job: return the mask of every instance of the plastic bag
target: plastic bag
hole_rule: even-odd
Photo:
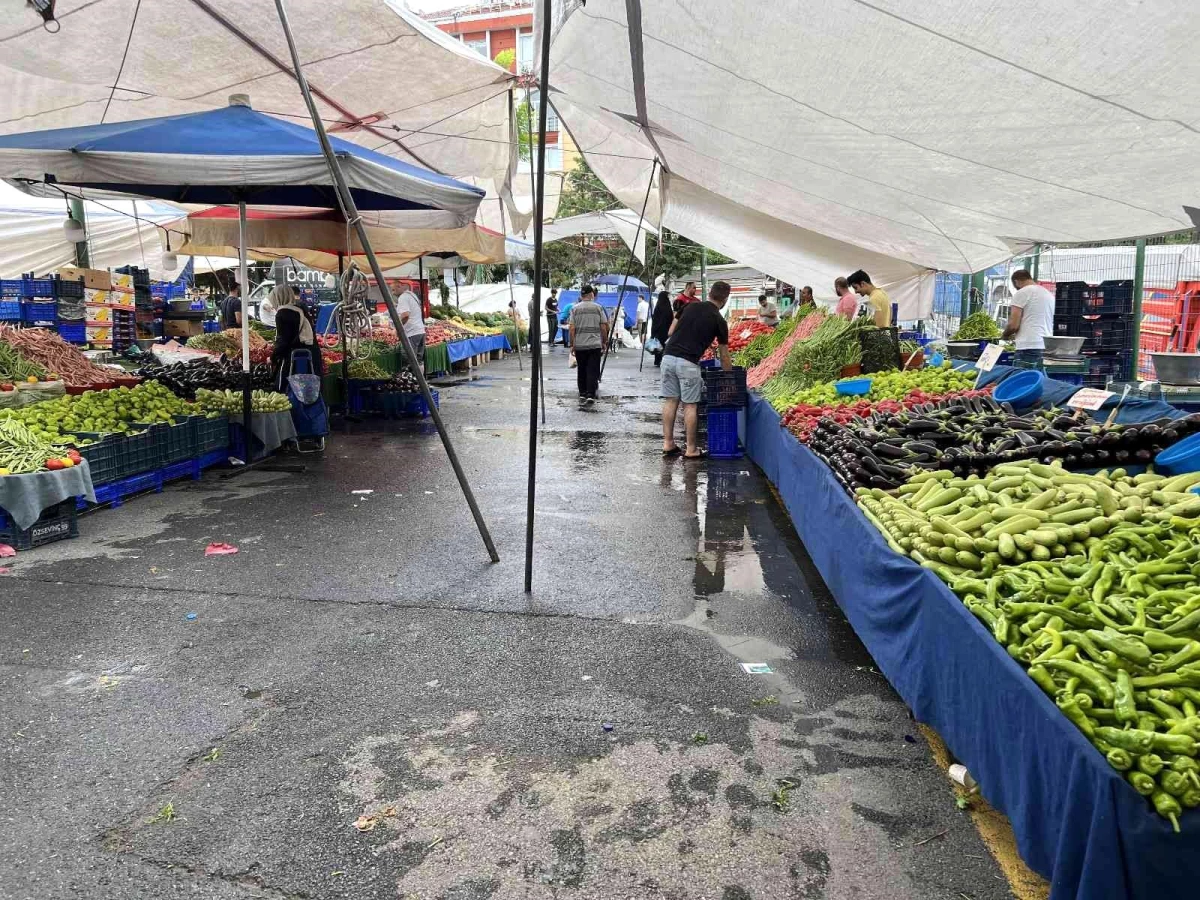
[[[291,394],[303,405],[308,405],[316,402],[321,397],[321,379],[313,374],[293,374],[288,377],[288,384]]]
[[[657,338],[651,337],[645,342],[645,350],[648,352],[657,352],[662,350],[663,345]]]

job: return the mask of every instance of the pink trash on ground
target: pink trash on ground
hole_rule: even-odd
[[[0,559],[7,558],[11,558],[16,556],[16,550],[11,546],[6,544],[0,543]]]
[[[205,557],[230,555],[238,553],[238,548],[227,543],[221,542],[215,542],[209,544],[206,548],[205,553]]]

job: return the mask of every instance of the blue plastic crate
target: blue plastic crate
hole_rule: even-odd
[[[746,371],[742,366],[735,366],[728,373],[722,369],[702,369],[706,401],[711,407],[745,407],[748,402]]]
[[[11,298],[21,298],[23,295],[23,281],[20,279],[0,279],[0,297]]]
[[[739,458],[743,456],[743,450],[739,438],[739,418],[741,408],[710,408],[707,413],[707,444],[709,457],[727,459]]]
[[[60,337],[66,342],[76,344],[83,344],[87,343],[87,327],[85,323],[68,323],[60,321],[57,326],[57,331]]]
[[[23,301],[22,306],[21,318],[24,323],[37,326],[54,327],[57,322],[57,304],[52,301],[47,302]]]
[[[0,300],[0,321],[20,321],[21,317],[21,301],[12,299]]]
[[[22,277],[22,296],[29,298],[52,298],[56,296],[55,289],[56,283],[53,277],[41,278],[34,278],[30,273]]]
[[[201,476],[200,458],[194,458],[177,462],[167,466],[162,471],[163,482],[169,482],[184,478],[190,478],[197,481]]]
[[[98,506],[108,505],[114,508],[120,507],[126,499],[134,495],[149,492],[161,493],[163,489],[163,470],[159,469],[129,477],[101,486],[94,487]],[[81,497],[78,504],[81,509],[86,505]]]
[[[248,459],[246,449],[245,430],[241,422],[231,422],[229,424],[230,447],[227,455],[245,462],[252,462],[266,457],[265,445],[253,434],[249,435],[251,442],[251,455]]]
[[[201,455],[198,460],[198,464],[201,470],[226,462],[229,455],[227,447],[222,447]]]
[[[75,501],[69,498],[45,510],[34,524],[27,529],[19,529],[0,509],[0,543],[8,544],[18,551],[27,551],[46,544],[60,540],[78,537],[78,521]]]

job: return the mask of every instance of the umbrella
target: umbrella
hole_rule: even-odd
[[[639,279],[632,276],[625,276],[617,274],[607,274],[599,276],[590,282],[594,285],[605,285],[618,286],[624,284],[626,290],[647,290],[648,286]]]
[[[310,207],[338,207],[342,205],[316,132],[252,110],[247,95],[234,94],[228,107],[192,114],[0,136],[0,175],[14,184],[33,183],[118,192],[182,203],[237,204],[240,216],[240,279],[242,290],[244,394],[246,442],[249,447],[250,407],[248,293],[245,232],[247,203]],[[484,191],[338,139],[329,139],[354,204],[364,209],[387,210],[406,217],[417,227],[460,227],[471,223]]]

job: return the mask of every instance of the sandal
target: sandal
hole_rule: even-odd
[[[682,458],[685,460],[701,460],[708,457],[708,452],[705,450],[700,450],[694,455],[688,455],[685,453]]]
[[[682,454],[681,448],[677,446],[662,451],[662,456],[664,459],[673,458]]]

